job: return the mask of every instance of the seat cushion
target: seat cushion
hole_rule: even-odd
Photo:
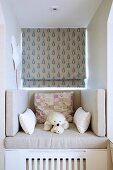
[[[92,131],[88,131],[83,134],[80,134],[73,123],[70,123],[70,128],[64,131],[64,133],[60,135],[55,133],[51,133],[50,131],[44,131],[43,128],[44,125],[42,124],[37,124],[33,134],[31,135],[26,134],[23,132],[22,131],[17,133],[14,137],[6,137],[5,140],[5,148],[8,149],[103,149],[107,148],[107,143],[108,139],[105,137],[99,137],[95,135]]]

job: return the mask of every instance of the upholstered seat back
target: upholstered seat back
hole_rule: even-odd
[[[91,122],[91,128],[94,133],[98,136],[105,136],[106,127],[105,124],[105,91],[102,89],[99,89],[95,90],[77,90],[73,91],[74,93],[74,97],[73,101],[74,105],[74,113],[78,107],[82,106],[84,110],[91,112],[92,117]],[[14,136],[19,130],[19,126],[18,115],[26,110],[26,108],[30,108],[34,111],[35,111],[34,104],[34,94],[37,92],[41,92],[45,93],[47,92],[51,93],[58,92],[60,91],[54,91],[48,90],[50,91],[46,91],[28,90],[30,91],[22,90],[10,90],[6,92],[6,136]]]

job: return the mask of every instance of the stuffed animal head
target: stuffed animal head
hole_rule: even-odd
[[[64,115],[58,112],[53,112],[55,113],[50,113],[48,116],[47,120],[54,126],[60,126],[64,124],[65,120],[65,119]]]

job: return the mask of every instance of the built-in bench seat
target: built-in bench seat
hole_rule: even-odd
[[[6,127],[5,150],[5,170],[33,170],[38,168],[38,170],[55,170],[56,168],[59,170],[61,166],[63,170],[69,169],[68,170],[76,169],[79,170],[109,170],[107,159],[108,151],[108,140],[106,136],[106,131],[105,108],[105,91],[102,89],[95,90],[77,90],[73,91],[74,93],[74,97],[73,101],[74,107],[74,113],[81,105],[84,110],[91,112],[91,118],[90,129],[85,132],[84,134],[80,134],[76,128],[75,124],[70,123],[70,128],[65,130],[63,134],[59,135],[59,134],[49,132],[43,130],[44,124],[37,124],[33,134],[31,135],[25,134],[25,132],[19,130],[20,124],[19,126],[18,115],[26,110],[26,108],[31,108],[35,113],[34,102],[34,94],[39,92],[34,90],[29,91],[25,90],[10,90],[6,92]],[[13,161],[12,165],[9,163]],[[51,93],[54,91],[48,91]],[[46,91],[42,91],[43,93]]]
[[[107,148],[107,141],[108,141],[106,137],[99,137],[96,135],[90,130],[89,130],[83,134],[80,134],[73,123],[70,123],[70,128],[64,131],[64,133],[60,135],[55,133],[51,133],[50,131],[44,131],[43,128],[44,125],[42,124],[37,124],[37,125],[33,134],[31,135],[26,134],[22,131],[18,132],[14,137],[6,137],[5,142],[5,148],[10,149],[103,149]]]

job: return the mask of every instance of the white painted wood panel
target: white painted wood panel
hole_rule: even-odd
[[[51,150],[39,150],[35,149],[33,150],[6,150],[5,153],[5,170],[30,170],[102,170],[108,170],[107,167],[107,149],[85,149],[87,150],[79,149],[66,149],[68,150],[63,149],[59,150],[55,149]],[[12,162],[13,159],[13,164]]]

